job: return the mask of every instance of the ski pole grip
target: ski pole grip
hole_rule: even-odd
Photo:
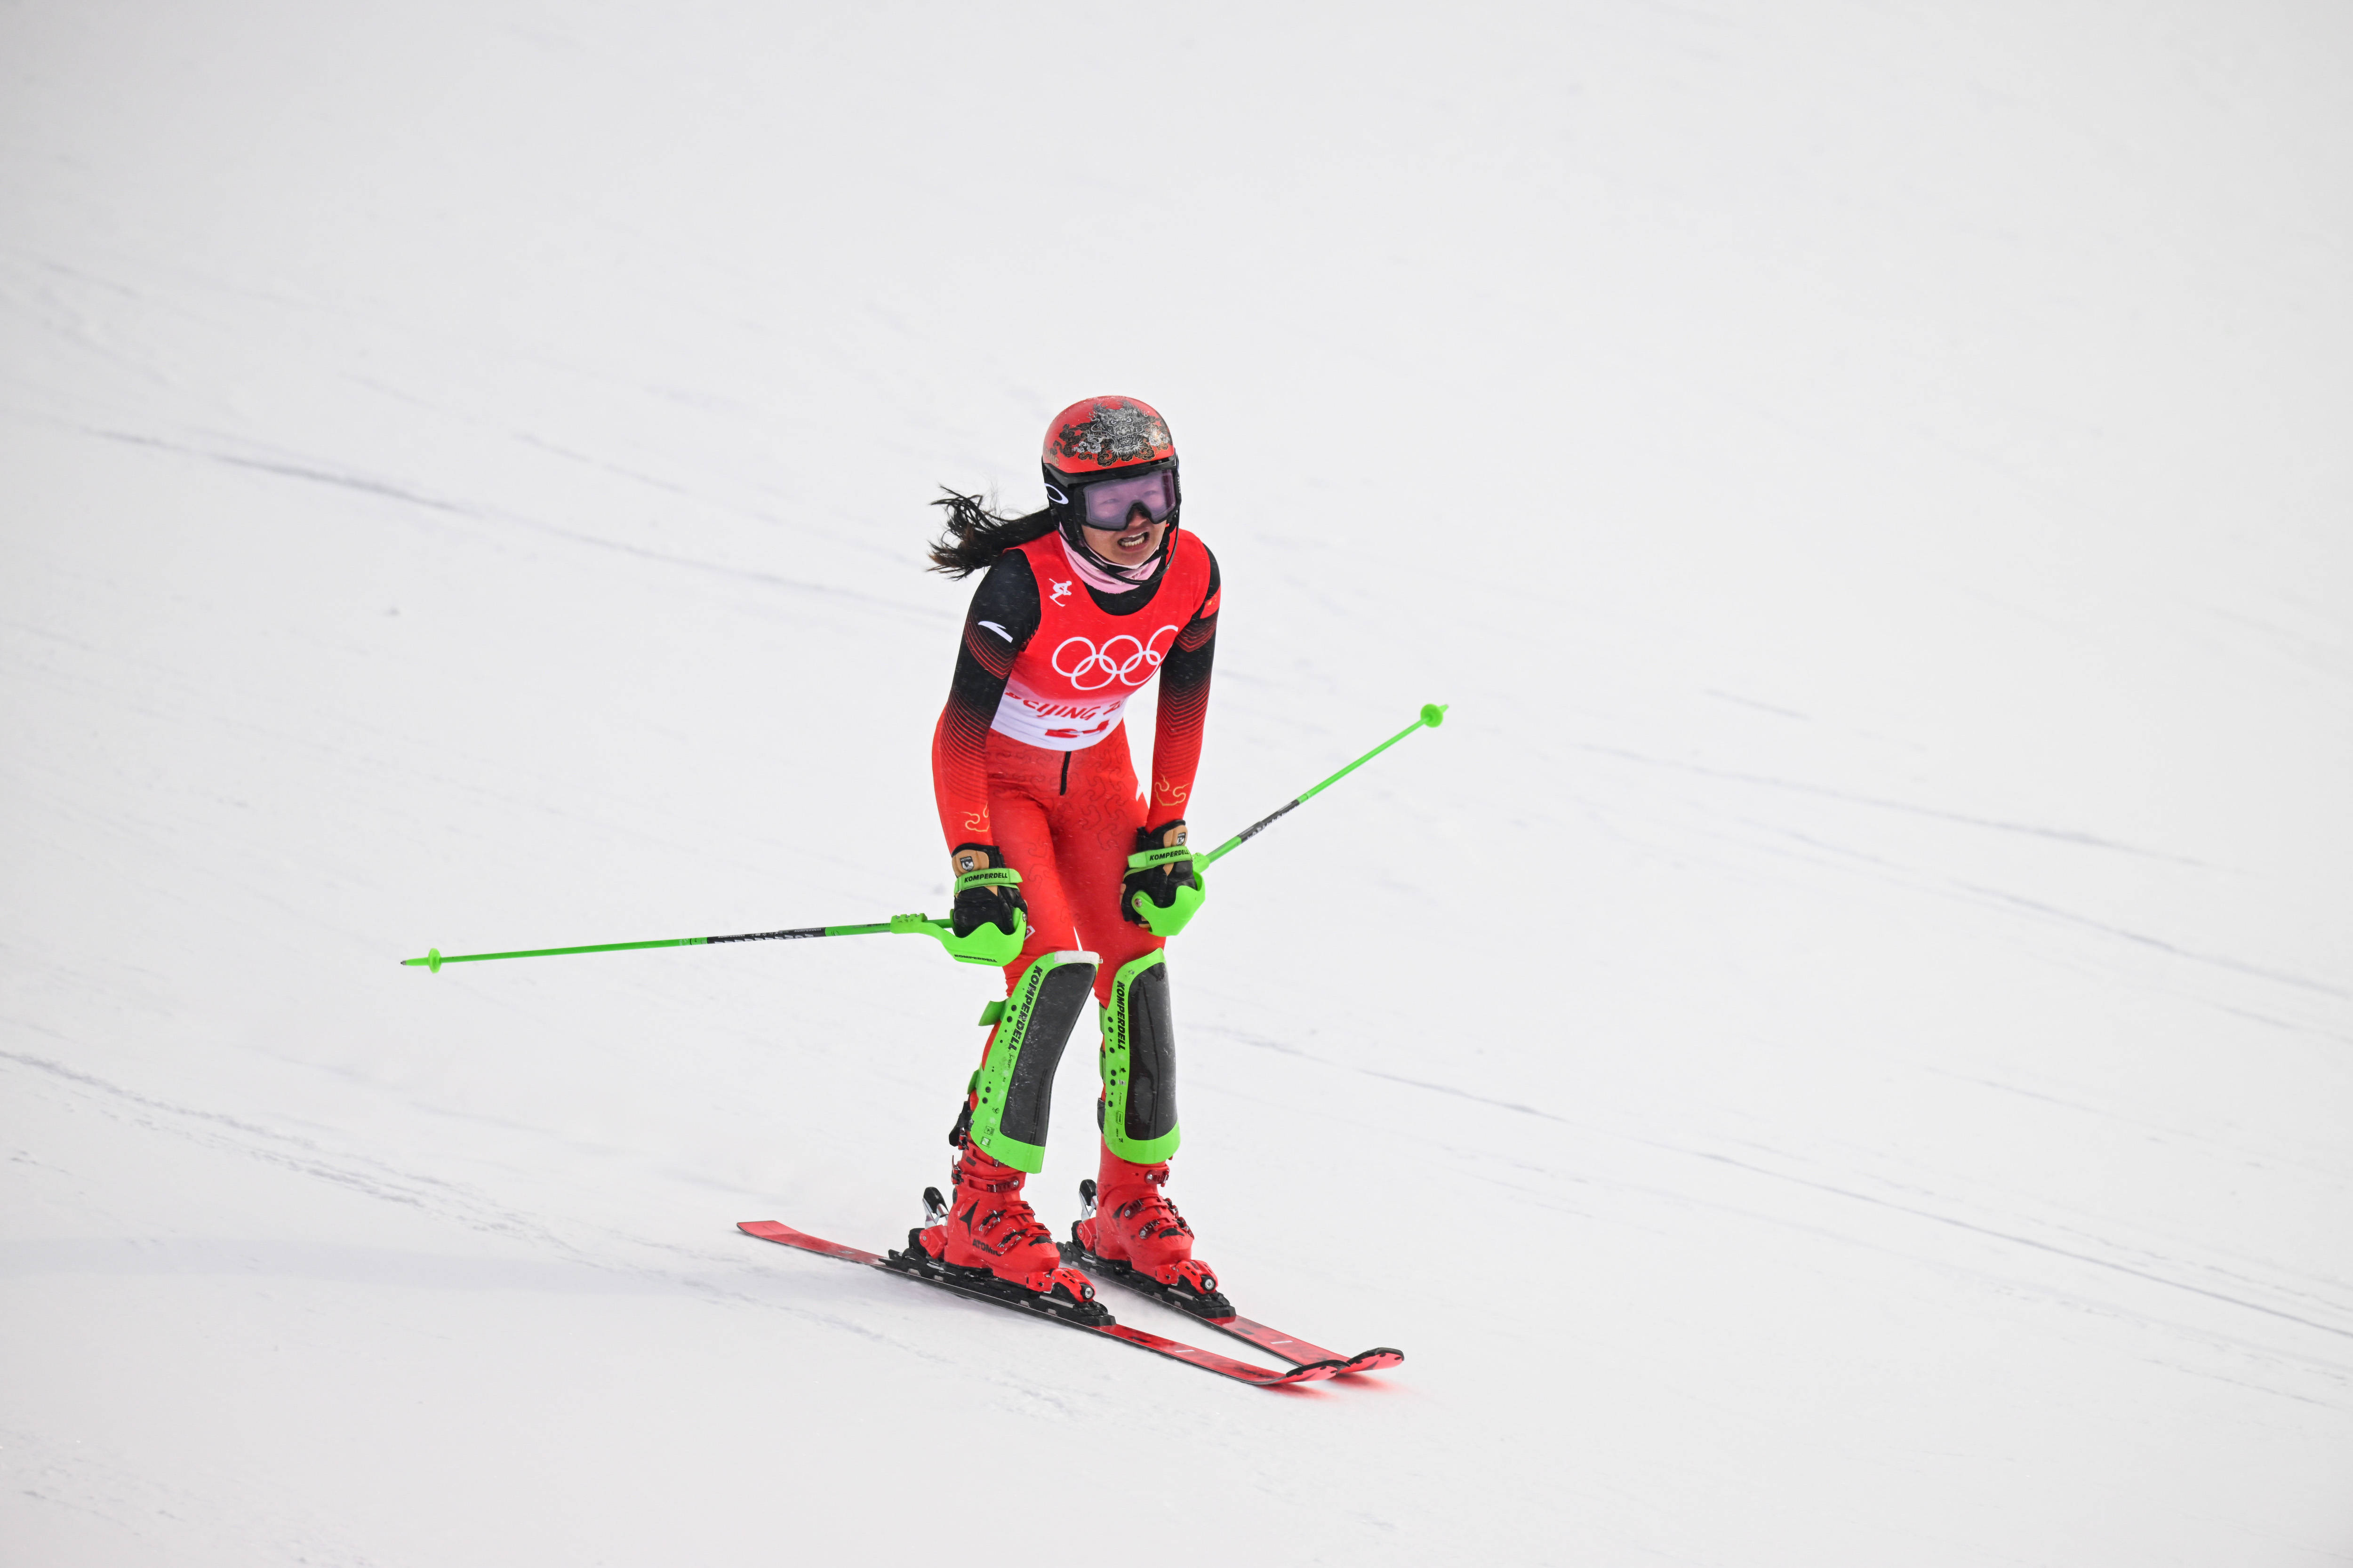
[[[1015,929],[1009,934],[993,922],[984,921],[962,938],[955,933],[951,921],[933,918],[919,913],[892,916],[889,928],[894,933],[927,935],[938,940],[946,952],[955,961],[999,968],[1013,962],[1018,955],[1029,931],[1025,911],[1015,911]]]

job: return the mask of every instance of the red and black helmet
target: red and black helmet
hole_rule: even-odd
[[[1080,541],[1079,528],[1117,529],[1141,507],[1151,522],[1167,521],[1172,539],[1181,501],[1176,452],[1166,421],[1153,407],[1134,398],[1105,395],[1082,400],[1067,407],[1050,422],[1044,442],[1041,465],[1051,516],[1069,538]]]

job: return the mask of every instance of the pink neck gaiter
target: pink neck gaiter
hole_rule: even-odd
[[[1123,568],[1098,562],[1083,550],[1073,548],[1069,539],[1058,530],[1055,536],[1074,573],[1092,589],[1105,594],[1124,594],[1150,582],[1160,567],[1161,554],[1157,553],[1134,566]]]

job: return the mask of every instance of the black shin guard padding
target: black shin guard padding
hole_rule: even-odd
[[[1128,1079],[1125,1099],[1124,1131],[1129,1139],[1140,1142],[1164,1137],[1176,1126],[1174,1027],[1166,963],[1146,968],[1131,984],[1128,1004]]]
[[[1045,1144],[1050,1118],[1050,1100],[1055,1071],[1067,1041],[1092,992],[1095,971],[1092,963],[1073,963],[1057,968],[1045,978],[1020,1045],[998,1126],[1008,1137],[1041,1147]]]

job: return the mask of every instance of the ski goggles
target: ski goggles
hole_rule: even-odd
[[[1100,530],[1116,530],[1124,526],[1136,507],[1142,506],[1149,523],[1165,523],[1176,509],[1178,495],[1175,472],[1166,468],[1140,475],[1098,479],[1076,489],[1084,526]]]

